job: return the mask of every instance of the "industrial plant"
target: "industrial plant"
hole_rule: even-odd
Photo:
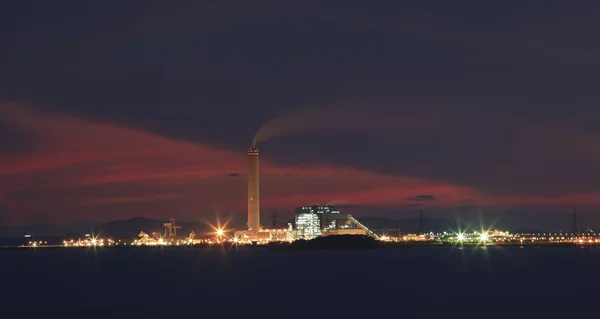
[[[312,239],[319,236],[340,235],[366,235],[376,238],[380,237],[370,230],[349,214],[338,211],[334,205],[327,205],[323,206],[315,205],[314,206],[300,207],[296,209],[295,221],[296,227],[296,238],[301,239]]]
[[[244,244],[260,245],[275,242],[291,242],[297,240],[309,240],[324,236],[347,235],[358,235],[371,237],[383,242],[424,243],[430,244],[525,245],[553,244],[600,245],[600,233],[589,231],[582,233],[576,232],[575,213],[573,211],[573,233],[512,234],[507,232],[484,230],[469,233],[463,232],[423,233],[392,236],[384,233],[377,234],[369,229],[350,214],[339,210],[332,204],[303,206],[296,208],[294,223],[288,223],[287,228],[277,228],[274,223],[273,228],[263,228],[260,222],[259,153],[257,148],[253,147],[247,150],[248,161],[247,189],[247,229],[235,231],[233,236],[226,234],[227,230],[216,228],[214,234],[197,238],[194,232],[182,236],[178,235],[178,230],[182,228],[173,218],[163,224],[164,232],[139,233],[138,238],[130,240],[94,237],[94,234],[86,234],[86,238],[64,240],[61,247],[141,246],[189,246],[199,244],[207,245],[229,243],[233,245]],[[30,240],[27,245],[20,246],[38,248],[56,246],[43,241]]]
[[[234,237],[235,241],[241,243],[279,241],[292,241],[296,239],[312,239],[320,236],[339,235],[365,235],[377,238],[379,237],[349,214],[342,213],[336,209],[334,205],[328,205],[322,206],[318,205],[296,208],[295,223],[296,229],[294,230],[292,224],[288,224],[288,229],[267,229],[262,227],[260,223],[259,158],[259,150],[255,146],[247,150],[248,162],[247,184],[248,183],[247,229],[235,232]]]

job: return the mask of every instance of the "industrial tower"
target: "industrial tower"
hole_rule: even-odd
[[[169,222],[163,224],[164,228],[164,237],[166,238],[171,237],[175,237],[177,236],[176,231],[177,233],[177,229],[181,228],[181,226],[175,222],[174,218],[171,218]]]
[[[247,177],[248,187],[248,226],[249,230],[256,231],[260,231],[260,214],[259,191],[259,153],[258,149],[253,147],[248,150],[248,173]]]

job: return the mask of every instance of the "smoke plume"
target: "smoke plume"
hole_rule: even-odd
[[[447,119],[452,115],[442,111],[434,115],[426,114],[415,109],[402,111],[392,108],[378,108],[355,104],[351,106],[337,107],[328,106],[320,108],[308,108],[298,109],[273,119],[261,126],[253,138],[253,148],[259,143],[271,139],[295,133],[318,132],[359,132],[373,135],[388,134],[396,132],[406,132],[419,131],[421,135],[425,134],[433,128],[440,125],[442,119]]]

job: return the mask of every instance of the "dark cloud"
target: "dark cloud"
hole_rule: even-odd
[[[30,151],[36,147],[35,140],[29,135],[27,131],[6,121],[2,121],[0,118],[0,154],[9,155],[23,154]]]
[[[49,110],[145,130],[159,135],[243,154],[258,128],[274,119],[300,113],[293,121],[273,126],[275,136],[260,143],[261,157],[275,164],[307,168],[332,163],[388,176],[421,178],[498,196],[568,197],[598,191],[600,144],[598,79],[600,22],[596,16],[600,5],[593,2],[575,5],[561,2],[503,1],[501,5],[484,2],[474,4],[377,2],[366,5],[353,1],[324,2],[319,1],[247,3],[243,1],[209,4],[204,2],[182,3],[152,0],[136,5],[118,2],[53,4],[38,0],[35,5],[20,3],[0,9],[0,29],[5,36],[0,54],[0,98],[29,102]],[[9,124],[0,123],[0,159],[12,161],[46,147]],[[112,176],[118,176],[120,167],[99,167]],[[34,157],[31,161],[43,168],[47,158]],[[224,177],[237,167],[218,172]],[[61,144],[62,153],[74,147]],[[89,157],[78,153],[75,162]],[[443,194],[436,192],[436,204]]]
[[[414,201],[431,201],[435,200],[435,197],[431,195],[417,195],[419,196],[410,197],[412,198],[407,198],[407,200]]]
[[[367,211],[372,213],[378,209],[371,206],[357,204],[339,203],[326,203],[335,205],[337,209],[344,213],[361,212]]]
[[[402,114],[396,109],[386,104],[375,102],[369,109],[365,101],[362,114],[357,107],[345,112],[344,101],[332,102],[338,109],[335,122],[327,123],[327,116],[315,122],[294,125],[300,129],[281,137],[268,140],[261,146],[264,155],[289,163],[324,162],[348,163],[354,166],[390,174],[424,176],[498,193],[512,193],[554,195],[566,194],[570,192],[593,192],[600,189],[596,181],[600,176],[594,168],[600,154],[596,144],[600,139],[600,132],[590,126],[582,126],[583,122],[566,115],[559,118],[551,114],[540,114],[535,117],[524,116],[523,111],[510,111],[511,106],[523,103],[518,101],[500,103],[489,101],[478,106],[466,98],[463,103],[447,102],[450,108],[443,108],[441,103],[420,108],[412,106],[402,108]],[[590,118],[599,117],[589,113]]]

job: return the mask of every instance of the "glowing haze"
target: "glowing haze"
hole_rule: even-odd
[[[243,213],[245,202],[245,154],[165,137],[140,130],[113,124],[87,120],[63,114],[36,111],[22,106],[6,105],[2,108],[2,121],[18,129],[27,137],[30,148],[2,156],[0,170],[0,195],[4,222],[18,224],[36,221],[66,222],[74,220],[102,220],[139,216],[163,218],[173,215],[183,218],[197,218],[216,214]],[[469,187],[412,176],[391,176],[340,165],[312,165],[308,167],[284,166],[263,160],[261,164],[261,180],[263,208],[288,208],[305,204],[334,202],[348,205],[411,206],[415,204],[431,209],[462,206],[468,198],[483,206],[520,206],[576,203],[590,205],[600,204],[600,194],[577,194],[550,198],[535,196],[498,196]]]
[[[293,135],[305,135],[310,134],[322,136],[326,136],[331,133],[340,134],[357,133],[361,135],[378,137],[395,136],[399,134],[413,134],[426,135],[436,127],[440,126],[444,122],[452,121],[456,116],[457,111],[451,108],[440,110],[434,114],[426,114],[421,110],[416,109],[411,105],[403,105],[404,111],[400,116],[394,106],[373,96],[367,98],[358,98],[328,99],[320,101],[314,101],[308,104],[295,107],[294,109],[272,119],[263,124],[256,132],[253,139],[253,145],[275,138]],[[484,114],[478,114],[481,118],[488,117]]]

